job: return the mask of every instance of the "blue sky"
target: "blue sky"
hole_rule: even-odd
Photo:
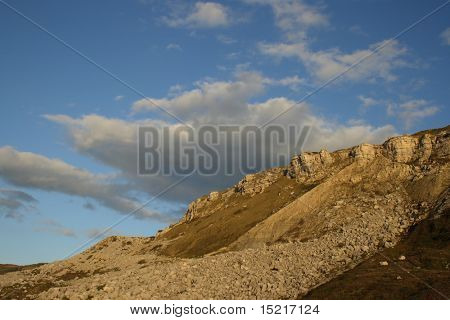
[[[130,208],[145,201],[175,181],[175,177],[140,178],[135,176],[135,128],[138,123],[175,125],[175,120],[157,110],[134,91],[140,92],[188,123],[260,123],[283,110],[380,45],[387,43],[380,52],[279,119],[280,124],[310,125],[313,129],[305,148],[315,150],[325,147],[332,150],[364,142],[379,143],[392,135],[448,125],[450,92],[450,4],[396,40],[392,37],[446,1],[400,1],[378,0],[314,1],[240,0],[219,2],[136,0],[85,1],[63,2],[55,0],[35,1],[16,0],[7,2],[22,14],[39,24],[136,89],[131,90],[73,52],[6,6],[0,3],[0,175],[0,263],[30,263],[60,259],[101,230],[121,218]],[[170,192],[154,201],[140,214],[115,227],[111,233],[129,235],[151,235],[181,215],[188,202],[210,190],[221,189],[235,182],[239,176],[228,179],[218,176],[188,180]]]

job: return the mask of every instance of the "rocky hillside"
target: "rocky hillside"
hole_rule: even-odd
[[[450,295],[450,213],[447,208],[447,212],[433,216],[414,226],[408,235],[394,247],[383,249],[354,268],[311,291],[301,298],[314,300],[315,299],[449,299]]]
[[[415,226],[420,226],[423,220],[448,215],[450,175],[449,169],[450,149],[450,126],[443,128],[389,139],[382,145],[363,144],[352,148],[335,151],[306,152],[294,157],[288,166],[246,176],[236,185],[226,190],[213,192],[193,202],[180,222],[158,233],[156,237],[142,238],[110,237],[71,259],[33,268],[0,275],[0,297],[7,298],[48,299],[78,298],[85,299],[119,298],[172,299],[259,299],[300,298],[318,291],[311,290],[329,281],[358,271],[363,263],[376,259],[386,250],[395,250]],[[385,267],[384,261],[376,261],[377,267]],[[333,290],[324,289],[322,299]],[[448,293],[449,287],[439,288]]]

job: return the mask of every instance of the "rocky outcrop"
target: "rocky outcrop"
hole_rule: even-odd
[[[416,160],[421,156],[417,153],[419,144],[418,138],[410,136],[402,136],[396,137],[390,139],[385,142],[383,146],[386,152],[387,156],[396,162],[404,163],[408,163]]]
[[[381,147],[376,145],[368,144],[362,144],[358,146],[353,148],[352,148],[350,152],[350,156],[357,160],[362,160],[360,159],[367,160],[371,160],[375,158],[377,156],[381,154]]]
[[[226,206],[226,203],[232,195],[241,195],[253,197],[255,195],[264,192],[266,189],[283,176],[283,170],[279,168],[274,168],[258,174],[248,174],[233,187],[223,191],[222,192],[216,191],[211,192],[207,195],[197,199],[189,204],[188,208],[184,216],[183,221],[191,221],[197,218],[207,216]]]
[[[288,176],[292,178],[299,178],[305,176],[320,175],[320,173],[325,171],[327,167],[331,166],[333,162],[333,158],[327,150],[322,150],[319,152],[303,152],[299,155],[292,158],[287,171]]]
[[[429,134],[425,134],[421,136],[402,136],[389,139],[383,145],[386,156],[396,162],[403,163],[412,163],[423,164],[429,161],[436,143],[441,137],[437,136],[433,137]],[[448,146],[448,141],[443,144]]]
[[[281,169],[272,169],[265,172],[257,174],[249,174],[245,176],[242,180],[238,182],[234,188],[234,191],[241,194],[253,196],[262,192],[280,178],[282,171]]]
[[[220,192],[214,191],[212,192],[211,192],[206,196],[197,199],[189,204],[188,208],[186,212],[183,220],[186,221],[190,221],[196,218],[212,213],[205,209],[220,198],[221,196]],[[206,211],[201,214],[199,213],[202,211]]]
[[[392,248],[416,225],[433,213],[437,216],[447,214],[449,205],[450,171],[450,127],[414,135],[391,138],[382,145],[365,144],[331,153],[325,151],[301,154],[293,158],[289,166],[246,176],[234,186],[224,191],[214,191],[192,202],[183,219],[154,238],[110,237],[71,259],[45,265],[37,268],[0,275],[0,297],[39,299],[90,299],[95,298],[132,299],[294,299],[302,296],[312,289],[373,256],[383,248]],[[194,249],[207,248],[196,255],[185,255]],[[388,266],[376,264],[381,268],[390,268],[390,261]]]
[[[215,191],[192,202],[188,208],[184,220],[189,221],[197,217],[209,215],[218,210],[216,201],[220,198],[222,202],[226,202],[232,194],[247,195],[252,197],[263,192],[283,175],[296,180],[300,183],[316,183],[327,179],[355,161],[370,161],[378,157],[383,156],[397,163],[415,163],[428,168],[427,164],[432,155],[436,158],[447,158],[450,154],[450,139],[446,130],[433,135],[428,133],[389,138],[383,145],[377,145],[364,143],[349,149],[340,150],[331,153],[324,149],[319,152],[303,152],[293,157],[286,169],[276,168],[255,174],[248,174],[233,187],[222,192]]]
[[[450,132],[446,132],[437,135],[436,134],[435,139],[431,140],[435,143],[433,143],[433,148],[434,158],[438,160],[441,159],[445,160],[446,159],[450,156]]]

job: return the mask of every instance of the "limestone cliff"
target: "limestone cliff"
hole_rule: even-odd
[[[399,243],[414,231],[432,232],[420,227],[427,220],[447,216],[449,211],[450,161],[450,127],[410,135],[394,137],[379,145],[365,144],[337,151],[303,152],[293,158],[288,166],[246,176],[234,186],[222,191],[214,191],[192,202],[181,220],[153,237],[109,237],[84,252],[69,259],[41,266],[0,275],[0,297],[25,299],[90,299],[94,298],[151,299],[294,299],[303,297],[314,288],[372,259],[386,250],[397,250]],[[448,262],[439,271],[439,281],[450,278]],[[374,261],[376,267],[385,268],[390,264],[386,261]],[[449,285],[440,287],[441,292],[450,294]],[[442,238],[448,242],[448,232]]]

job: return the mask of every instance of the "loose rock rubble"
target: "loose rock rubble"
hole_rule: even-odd
[[[392,138],[380,146],[364,144],[353,148],[330,153],[324,150],[317,153],[303,153],[293,159],[287,168],[278,168],[245,177],[235,186],[225,191],[215,191],[191,203],[183,219],[177,224],[150,238],[110,237],[75,257],[30,269],[0,275],[0,297],[22,299],[295,299],[370,257],[381,249],[395,246],[411,227],[429,216],[443,214],[448,207],[450,139],[446,128],[436,132]],[[185,258],[164,255],[164,249],[190,233],[198,222],[222,214],[233,205],[234,224],[243,220],[252,201],[263,201],[275,192],[284,201],[282,207],[273,207],[272,214],[247,228],[221,248],[199,257]],[[380,261],[380,267],[390,266],[388,261]],[[309,183],[313,187],[294,189]],[[397,260],[406,260],[402,254]]]

